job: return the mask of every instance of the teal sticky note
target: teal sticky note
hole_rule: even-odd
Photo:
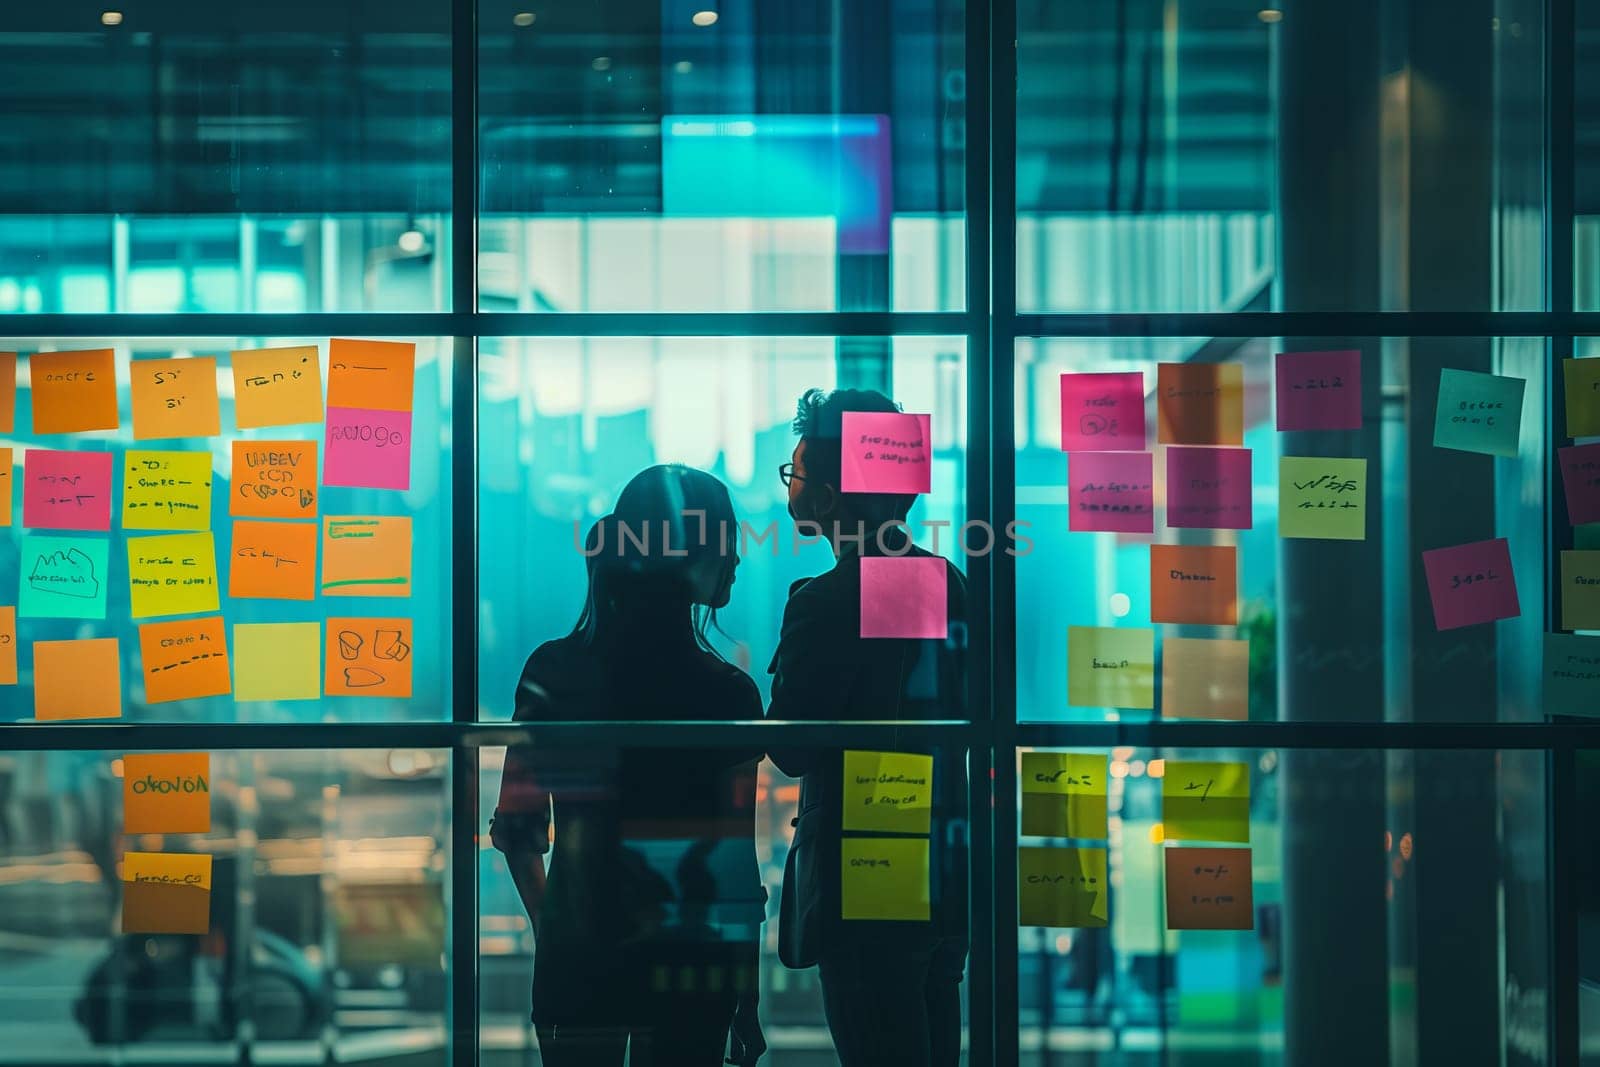
[[[107,586],[109,541],[102,538],[29,535],[21,540],[18,617],[82,619],[105,619],[107,612]]]
[[[1547,633],[1545,637],[1543,711],[1549,715],[1600,717],[1600,637]]]
[[[1517,456],[1525,383],[1524,379],[1446,368],[1441,371],[1435,427],[1434,446],[1507,457]]]

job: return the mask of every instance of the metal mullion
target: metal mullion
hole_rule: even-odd
[[[1332,312],[1248,312],[1227,312],[1095,314],[1025,314],[1017,316],[1017,335],[1027,337],[1333,337],[1477,337],[1548,336],[1554,333],[1600,333],[1600,312]]]

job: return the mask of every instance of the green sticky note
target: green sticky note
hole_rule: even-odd
[[[846,751],[844,755],[843,808],[842,826],[847,832],[857,830],[928,834],[930,829],[933,759],[931,755],[884,752]]]
[[[1068,627],[1068,704],[1075,707],[1107,707],[1137,709],[1154,709],[1154,630],[1147,628]]]
[[[1243,762],[1167,761],[1163,764],[1162,793],[1163,836],[1166,841],[1183,840],[1249,842],[1250,773],[1248,764]]]
[[[1543,710],[1549,715],[1600,717],[1600,637],[1546,633],[1543,666],[1544,681]]]
[[[1600,551],[1588,550],[1565,550],[1560,553],[1562,628],[1572,630],[1600,630]]]
[[[81,619],[105,619],[107,612],[107,585],[109,542],[104,539],[34,535],[29,533],[21,541],[18,611],[19,617]]]
[[[234,694],[237,701],[295,700],[318,699],[321,694],[321,628],[319,622],[296,623],[234,624],[233,631]]]
[[[928,838],[881,838],[847,837],[841,841],[841,913],[844,920],[876,920],[927,921],[930,917],[930,867]]]
[[[1365,459],[1293,457],[1284,456],[1279,460],[1279,534],[1285,538],[1365,540],[1366,534],[1367,463]]]
[[[1103,848],[1062,848],[1024,847],[1019,849],[1019,924],[1025,926],[1062,927],[1105,927],[1108,923],[1107,851]]]
[[[1107,757],[1102,754],[1043,752],[1022,753],[1022,794],[1021,831],[1023,835],[1103,839],[1107,837]]]
[[[1563,359],[1566,412],[1566,435],[1574,438],[1600,436],[1600,359],[1595,358]]]
[[[1447,368],[1441,371],[1433,444],[1437,447],[1509,457],[1517,456],[1525,380],[1518,378]]]

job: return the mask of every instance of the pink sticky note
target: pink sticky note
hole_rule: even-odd
[[[1251,450],[1241,448],[1178,447],[1167,448],[1167,525],[1174,528],[1247,529],[1252,528],[1252,473]]]
[[[1520,609],[1506,538],[1490,540],[1423,552],[1422,557],[1438,631],[1518,616]]]
[[[1576,525],[1600,522],[1600,443],[1559,448],[1558,454],[1567,503],[1569,523]]]
[[[1153,456],[1147,452],[1077,452],[1069,457],[1070,530],[1081,532],[1153,533],[1154,496],[1153,487]]]
[[[1146,447],[1145,398],[1142,372],[1062,374],[1060,378],[1062,450],[1070,452],[1083,451],[1140,451]]]
[[[106,531],[110,529],[113,458],[111,452],[87,452],[28,449],[24,457],[24,526],[39,529]]]
[[[412,412],[330,407],[326,412],[326,436],[323,484],[329,486],[359,487],[403,490],[409,488]]]
[[[1358,349],[1277,354],[1276,366],[1277,429],[1281,431],[1359,429],[1363,425],[1361,399],[1361,355]]]
[[[898,557],[869,556],[860,558],[860,636],[864,638],[945,638],[947,634],[947,564],[942,556],[908,556]]]
[[[888,412],[844,412],[843,417],[841,467],[841,491],[908,494],[928,493],[931,489],[930,415]]]

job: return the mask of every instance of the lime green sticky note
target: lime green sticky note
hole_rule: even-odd
[[[1166,841],[1184,840],[1249,842],[1250,771],[1245,762],[1211,762],[1166,760],[1162,782],[1163,837]]]
[[[1108,923],[1107,851],[1103,848],[1068,848],[1022,847],[1019,851],[1019,923],[1024,926],[1062,927],[1105,927]]]
[[[204,451],[171,451],[129,450],[125,455],[123,469],[122,522],[125,529],[203,531],[210,527],[212,492],[211,453]]]
[[[318,622],[294,623],[234,624],[233,631],[234,694],[237,701],[295,700],[318,699],[321,694],[321,628]]]
[[[1285,538],[1364,540],[1366,536],[1367,461],[1363,459],[1285,457],[1279,460],[1279,533]]]
[[[844,920],[880,920],[927,921],[930,917],[930,875],[929,842],[927,838],[880,838],[848,837],[841,841],[841,913]]]
[[[1591,631],[1600,629],[1600,550],[1565,550],[1560,552],[1562,629]]]
[[[1022,796],[1021,831],[1024,835],[1102,839],[1107,837],[1107,757],[1102,754],[1043,752],[1022,753]]]
[[[1563,359],[1566,406],[1566,435],[1574,438],[1600,436],[1600,358]]]
[[[213,534],[204,532],[129,538],[127,544],[131,606],[133,618],[217,612],[219,603]]]
[[[1517,456],[1525,379],[1448,368],[1441,370],[1436,412],[1434,446],[1507,457]]]
[[[930,832],[933,759],[931,755],[847,750],[844,754],[843,829],[923,834]]]
[[[1136,709],[1154,709],[1154,630],[1145,628],[1068,627],[1068,687],[1069,705],[1077,707],[1110,707]]]

